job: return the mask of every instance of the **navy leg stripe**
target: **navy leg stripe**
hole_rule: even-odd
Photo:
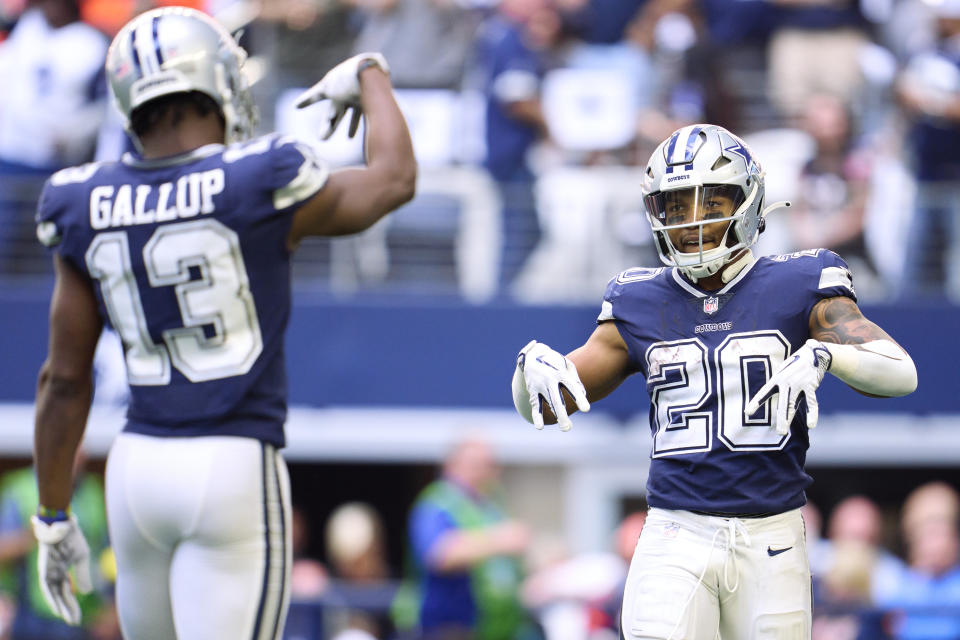
[[[257,640],[264,638],[275,640],[280,627],[282,606],[285,597],[286,573],[289,569],[286,565],[286,536],[279,474],[276,464],[275,449],[270,445],[262,443],[262,454],[263,513],[265,534],[265,547],[264,570],[260,601],[251,638]],[[280,531],[279,545],[271,543],[278,527]]]
[[[286,557],[286,527],[285,516],[283,506],[283,499],[280,481],[280,475],[275,462],[276,458],[274,458],[274,474],[277,492],[276,494],[279,517],[281,548],[280,559],[281,557],[281,569],[280,573],[281,581],[276,613],[271,638],[278,639],[278,634],[283,625],[282,624],[281,614],[283,610],[283,603],[285,596],[285,588],[287,575],[291,568],[287,566]],[[273,447],[269,447],[271,452],[274,451]]]

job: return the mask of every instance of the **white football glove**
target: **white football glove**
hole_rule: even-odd
[[[321,100],[330,100],[326,104],[325,127],[320,133],[322,139],[326,140],[331,136],[348,110],[353,110],[348,136],[353,138],[359,125],[362,113],[360,93],[359,73],[363,62],[370,61],[389,75],[389,66],[381,53],[360,53],[342,62],[326,73],[322,79],[298,97],[295,104],[297,108],[303,108]]]
[[[758,410],[759,406],[773,396],[777,395],[774,425],[778,434],[785,435],[789,432],[790,425],[802,399],[806,401],[807,411],[806,420],[808,429],[815,428],[818,420],[818,404],[816,392],[832,362],[831,352],[819,341],[810,338],[806,343],[790,356],[747,404],[744,412],[746,416],[750,416]]]
[[[71,567],[75,567],[76,588],[80,593],[89,593],[92,589],[89,559],[89,547],[80,529],[75,515],[71,515],[68,519],[47,524],[34,515],[31,519],[34,534],[38,541],[38,570],[40,585],[44,598],[53,611],[71,625],[78,625],[81,620],[81,610],[72,589],[69,571]]]
[[[580,380],[575,366],[569,359],[542,343],[531,341],[519,352],[512,385],[515,406],[519,414],[538,429],[543,429],[544,423],[541,401],[542,396],[557,418],[558,425],[562,431],[568,431],[573,427],[567,413],[561,388],[566,389],[574,399],[579,410],[586,412],[590,409],[584,386]]]

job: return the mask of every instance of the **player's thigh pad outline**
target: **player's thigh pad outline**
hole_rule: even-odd
[[[628,640],[654,639],[661,640],[715,640],[719,621],[719,602],[716,590],[716,566],[722,563],[722,551],[710,549],[713,541],[710,536],[679,523],[663,510],[652,509],[649,513],[632,560],[625,588],[621,620],[622,635]]]
[[[164,438],[121,433],[112,449],[108,469],[107,487],[112,539],[118,555],[118,609],[126,638],[174,638],[156,634],[149,624],[167,622],[132,612],[133,607],[142,606],[146,578],[140,580],[137,553],[168,554],[169,596],[156,608],[172,610],[177,640],[196,640],[214,637],[265,640],[281,638],[289,598],[290,540],[290,505],[289,482],[284,462],[274,447],[249,438],[227,437]]]

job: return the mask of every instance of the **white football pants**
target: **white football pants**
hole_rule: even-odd
[[[634,553],[625,587],[621,623],[623,637],[629,640],[649,639],[668,640],[738,640],[809,640],[811,633],[811,578],[805,542],[804,526],[799,509],[763,518],[728,518],[651,508]]]
[[[122,631],[126,640],[275,640],[281,638],[288,605],[291,556],[290,543],[290,495],[287,468],[276,448],[247,437],[198,437],[170,438],[121,433],[111,447],[106,468],[106,497],[110,536],[117,563],[116,599]]]

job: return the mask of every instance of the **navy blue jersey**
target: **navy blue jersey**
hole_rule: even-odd
[[[809,319],[813,306],[822,299],[837,296],[856,297],[847,264],[833,252],[820,249],[758,259],[718,292],[704,292],[684,279],[676,269],[631,269],[620,274],[608,284],[598,322],[614,321],[627,346],[633,371],[644,374],[650,399],[650,421],[653,439],[648,487],[649,505],[662,508],[737,514],[779,513],[805,504],[804,490],[812,481],[803,469],[809,443],[805,407],[798,411],[788,434],[781,437],[772,426],[772,407],[769,401],[752,416],[744,417],[745,404],[786,358],[809,338]]]
[[[126,431],[164,436],[233,435],[252,437],[283,447],[286,406],[284,335],[290,312],[290,253],[286,244],[294,209],[324,186],[329,172],[306,147],[290,139],[273,135],[230,146],[210,145],[179,156],[147,162],[127,153],[119,163],[97,163],[66,169],[53,175],[44,187],[37,214],[37,237],[94,282],[102,318],[122,337],[131,392]]]

